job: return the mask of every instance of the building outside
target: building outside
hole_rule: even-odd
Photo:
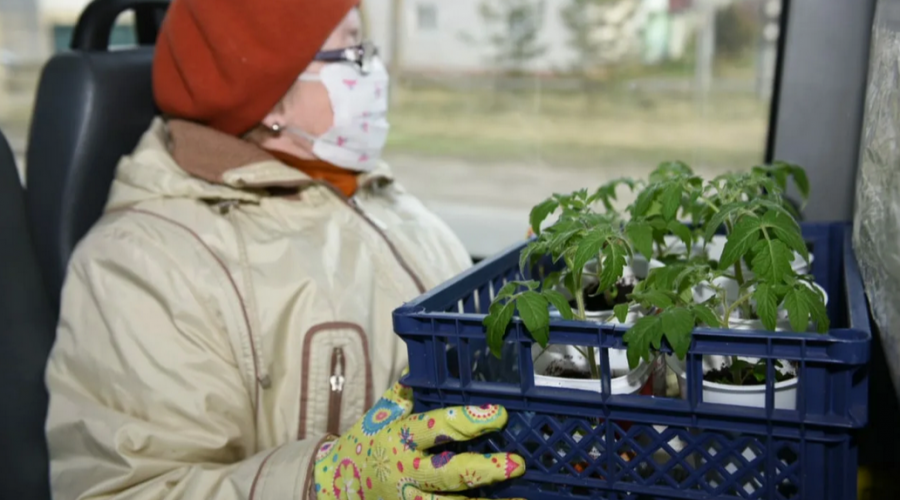
[[[661,160],[682,159],[692,164],[701,176],[709,176],[761,162],[764,155],[781,0],[363,0],[363,13],[369,37],[379,46],[393,73],[391,132],[385,154],[400,179],[459,234],[473,255],[487,256],[523,236],[531,206],[553,193],[595,186],[621,175],[642,175]],[[0,126],[22,161],[34,93],[43,63],[55,52],[67,50],[76,20],[90,0],[0,0]],[[111,37],[114,44],[127,45],[134,41],[130,18],[123,16]]]
[[[522,69],[532,73],[566,73],[580,61],[569,45],[571,34],[562,14],[569,2],[556,0],[455,0],[451,2],[436,0],[366,0],[365,7],[369,30],[376,42],[387,48],[386,59],[393,57],[391,28],[394,24],[393,7],[399,5],[403,10],[400,36],[403,71],[433,73],[485,73],[500,69],[495,61],[496,54],[505,52],[503,45],[515,36],[517,30],[535,30],[538,36],[532,45],[540,50],[540,54],[524,62]],[[586,2],[585,14],[596,20],[597,28],[593,36],[600,41],[605,40],[611,56],[606,61],[615,63],[635,53],[645,52],[645,61],[652,64],[667,59],[679,59],[684,56],[688,38],[693,34],[698,24],[697,5],[708,4],[727,5],[731,0],[609,0]],[[492,21],[482,14],[482,5],[493,5],[501,17]],[[518,18],[514,15],[503,16],[505,8],[509,12],[519,7],[531,8],[531,14]],[[501,40],[499,44],[492,42],[493,38]]]

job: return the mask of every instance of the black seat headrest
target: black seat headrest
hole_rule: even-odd
[[[156,114],[151,84],[152,46],[127,50],[107,51],[110,31],[120,13],[126,10],[134,10],[139,41],[153,43],[168,0],[97,0],[88,6],[78,23],[73,40],[73,51],[56,55],[45,65],[37,92],[27,155],[28,180],[27,203],[37,253],[51,299],[56,307],[70,254],[75,246],[100,216],[105,205],[116,166],[121,157],[130,153]]]
[[[44,386],[43,378],[46,362],[54,336],[55,316],[41,278],[41,272],[34,254],[26,216],[24,195],[12,153],[5,138],[0,133],[0,231],[3,235],[3,243],[0,247],[0,351],[0,444],[0,470],[4,470],[4,480],[0,482],[0,498],[25,498],[39,500],[49,500],[49,477],[47,449],[44,434],[44,426],[47,410],[47,393]]]
[[[38,256],[45,274],[48,290],[54,298],[59,294],[70,255],[75,246],[100,216],[105,205],[116,166],[121,157],[130,153],[156,113],[151,88],[152,48],[103,53],[70,52],[54,57],[43,70],[35,106],[27,155],[28,181],[27,200]]]

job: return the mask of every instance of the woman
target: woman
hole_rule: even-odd
[[[61,321],[46,375],[51,399],[47,428],[52,466],[52,485],[56,499],[118,498],[261,499],[370,497],[388,499],[464,489],[521,475],[525,470],[519,456],[428,455],[429,446],[497,430],[507,421],[502,407],[458,408],[412,417],[408,389],[392,385],[406,365],[406,348],[392,332],[391,310],[471,265],[465,250],[447,227],[397,184],[379,158],[386,136],[387,74],[370,45],[360,45],[360,16],[353,0],[274,0],[263,4],[241,0],[173,0],[158,41],[153,71],[154,96],[165,117],[153,123],[133,154],[119,164],[105,215],[74,252],[63,294]]]

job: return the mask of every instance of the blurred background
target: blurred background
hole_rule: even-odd
[[[613,177],[644,175],[662,160],[681,159],[707,177],[732,169],[745,169],[764,160],[777,55],[782,0],[366,0],[363,4],[366,29],[388,63],[394,78],[391,119],[393,126],[386,155],[403,184],[439,214],[460,234],[473,256],[488,256],[526,235],[528,210],[551,193],[595,186]],[[24,155],[31,106],[42,64],[55,52],[67,50],[77,17],[89,0],[0,0],[0,124],[21,160]],[[113,35],[113,43],[123,48],[135,44],[131,17],[122,16]]]

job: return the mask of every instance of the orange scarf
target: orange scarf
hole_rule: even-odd
[[[314,180],[318,180],[326,182],[332,185],[349,198],[354,195],[358,187],[358,173],[339,167],[318,159],[312,160],[301,159],[285,153],[276,151],[267,151],[287,165],[297,169],[304,173]]]

